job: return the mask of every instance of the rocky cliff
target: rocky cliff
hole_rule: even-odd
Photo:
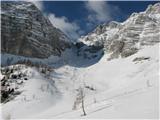
[[[120,57],[118,56],[125,57],[129,56],[135,53],[144,46],[148,45],[152,45],[158,42],[160,42],[160,3],[156,3],[158,4],[148,6],[148,8],[143,12],[137,13],[133,13],[127,20],[122,23],[115,22],[113,21],[108,24],[99,25],[95,30],[87,35],[80,38],[81,39],[79,40],[88,45],[100,46],[104,46],[104,51],[111,54],[110,59]]]
[[[4,0],[1,4],[1,49],[2,53],[8,53],[16,55],[19,55],[27,57],[43,58],[47,58],[51,55],[60,56],[63,51],[67,48],[70,47],[69,38],[62,32],[58,29],[54,27],[46,17],[42,15],[41,11],[33,4],[29,2],[19,1],[17,2],[11,1],[5,2]]]

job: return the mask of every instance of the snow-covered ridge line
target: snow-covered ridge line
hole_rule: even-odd
[[[6,90],[6,86],[12,86],[12,84],[19,84],[18,89],[14,89],[22,92],[21,93],[8,102],[2,104],[2,114],[4,119],[56,119],[63,118],[72,119],[70,118],[87,119],[99,118],[108,119],[129,119],[133,118],[137,119],[158,119],[159,115],[158,101],[159,93],[159,67],[160,63],[159,58],[160,54],[159,52],[160,42],[159,44],[160,23],[156,16],[160,13],[159,8],[160,4],[156,4],[148,10],[149,12],[138,13],[132,16],[132,18],[123,25],[116,22],[111,22],[109,27],[101,26],[90,35],[93,39],[92,44],[89,43],[91,39],[86,37],[88,44],[78,43],[71,49],[67,49],[60,57],[51,56],[46,59],[29,58],[27,57],[17,56],[9,54],[2,54],[2,63],[7,67],[3,67],[0,76],[3,80],[3,89],[10,93],[14,93],[12,89]],[[20,60],[29,60],[34,63],[38,63],[42,64],[35,67],[22,65],[14,65],[8,66],[10,64],[14,64]],[[152,13],[152,17],[147,16]],[[43,64],[47,64],[43,69]],[[84,117],[84,110],[86,114]],[[118,58],[116,59],[111,59],[112,58]]]
[[[95,30],[87,35],[80,38],[79,40],[84,43],[88,45],[101,46],[103,46],[106,53],[112,53],[110,59],[117,58],[120,56],[122,57],[126,57],[131,55],[135,53],[144,46],[151,45],[153,45],[159,42],[160,42],[160,3],[156,3],[155,5],[150,5],[146,10],[146,11],[138,13],[133,13],[127,20],[122,23],[117,23],[119,22],[112,21],[108,24],[99,25]]]

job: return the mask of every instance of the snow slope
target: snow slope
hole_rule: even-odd
[[[149,6],[145,12],[137,13],[133,13],[127,20],[122,23],[114,22],[110,22],[109,24],[99,25],[94,31],[79,39],[82,42],[74,44],[70,49],[67,49],[58,57],[51,54],[52,56],[45,58],[40,55],[43,59],[32,58],[36,56],[30,56],[31,58],[3,53],[1,56],[1,61],[2,65],[9,65],[14,64],[20,61],[28,61],[27,67],[22,67],[20,71],[13,69],[20,75],[21,72],[27,74],[27,80],[21,77],[17,78],[13,78],[11,73],[1,69],[1,72],[3,71],[6,78],[0,73],[1,82],[1,92],[3,89],[3,98],[6,103],[2,103],[0,107],[2,107],[2,115],[4,119],[27,119],[31,118],[33,119],[40,118],[38,119],[69,118],[122,118],[120,119],[129,118],[158,118],[159,108],[158,110],[159,82],[159,56],[160,18],[160,2],[152,6]],[[11,83],[11,88],[20,83],[17,89],[20,93],[8,102],[5,101],[9,93],[9,98],[14,92],[7,88]],[[84,105],[87,115],[83,116],[81,101],[82,97],[80,93],[81,91],[84,95]],[[52,68],[49,74],[41,70],[40,67]],[[57,50],[62,45],[58,42],[55,46]],[[47,55],[45,49],[41,49],[44,56]],[[32,31],[31,32],[38,37],[42,37]],[[34,39],[32,39],[31,43],[35,43]],[[62,34],[61,39],[65,39]],[[21,85],[21,80],[25,82]],[[24,47],[23,50],[28,51]],[[61,51],[54,51],[58,53]],[[34,65],[38,67],[33,67]]]
[[[159,44],[152,46],[147,46],[142,49],[137,53],[129,57],[125,58],[120,58],[109,61],[107,61],[109,54],[104,55],[101,60],[97,63],[91,66],[87,67],[75,67],[70,65],[66,65],[58,68],[53,71],[48,77],[44,76],[38,72],[35,68],[27,68],[32,74],[29,79],[20,90],[24,91],[17,97],[13,100],[7,103],[2,105],[2,111],[4,118],[43,118],[51,118],[49,119],[58,118],[122,118],[144,118],[142,119],[151,118],[158,118],[158,92],[159,84],[158,86],[159,76]],[[77,109],[73,110],[73,106],[77,95],[77,91],[80,87],[84,89],[85,96],[84,100],[87,116],[82,116],[83,113],[81,108],[81,104],[77,104]],[[77,64],[83,61],[78,61],[79,58],[74,57],[73,60],[76,60]],[[138,59],[140,58],[148,58],[146,59]]]
[[[91,86],[97,90],[93,91],[85,89],[85,104],[86,108],[87,116],[82,116],[82,110],[80,109],[73,111],[69,109],[64,112],[61,112],[58,114],[51,115],[50,118],[122,118],[144,118],[142,119],[149,118],[158,118],[158,91],[159,69],[158,67],[159,63],[159,55],[158,51],[160,46],[157,44],[157,45],[144,48],[136,54],[131,56],[127,58],[121,58],[110,61],[107,61],[108,54],[106,55],[96,64],[92,66],[85,68],[81,68],[77,71],[79,71],[79,76],[75,79],[82,83],[81,85],[86,85]],[[150,57],[150,60],[145,60],[133,62],[133,60],[138,57]],[[45,118],[47,117],[47,112],[41,116]],[[58,111],[54,108],[48,111]],[[63,108],[64,111],[64,105]]]
[[[47,77],[46,77],[38,72],[36,68],[24,68],[20,71],[25,71],[29,77],[27,81],[20,87],[19,86],[19,91],[22,93],[16,97],[12,100],[3,105],[2,113],[4,114],[5,118],[7,118],[11,116],[17,116],[14,118],[20,117],[25,118],[29,115],[31,115],[41,111],[43,111],[43,109],[45,109],[49,107],[55,103],[57,99],[60,99],[60,93],[59,93],[54,85],[54,81],[51,78]]]

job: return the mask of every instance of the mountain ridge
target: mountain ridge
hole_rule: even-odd
[[[82,41],[72,45],[70,49],[65,49],[60,56],[53,56],[46,58],[32,58],[9,54],[1,54],[1,67],[4,62],[4,66],[1,69],[0,75],[1,83],[1,100],[2,114],[0,111],[0,115],[5,119],[54,119],[60,118],[67,119],[76,118],[83,119],[92,118],[114,119],[118,118],[129,119],[133,118],[138,119],[142,118],[145,119],[158,119],[159,115],[158,101],[159,87],[159,28],[160,4],[158,3],[153,7],[151,6],[146,10],[147,14],[145,12],[132,14],[130,19],[123,24],[115,22],[112,22],[108,25],[99,25],[99,27],[90,34],[91,38],[85,41],[85,36]],[[84,110],[86,111],[86,115],[84,115]],[[126,51],[130,53],[125,54]]]
[[[100,46],[104,46],[104,51],[107,52],[112,53],[110,60],[111,59],[116,58],[120,56],[122,57],[126,57],[131,55],[137,52],[139,48],[145,45],[151,45],[160,42],[160,16],[159,17],[160,11],[160,3],[156,3],[155,5],[150,5],[146,10],[146,11],[138,13],[134,13],[125,21],[121,23],[113,21],[112,21],[108,24],[99,25],[98,27],[87,35],[80,38],[79,41],[80,41],[88,45]]]

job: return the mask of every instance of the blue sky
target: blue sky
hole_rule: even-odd
[[[69,36],[75,39],[90,32],[98,25],[103,23],[107,23],[114,20],[115,21],[123,22],[125,20],[134,12],[140,12],[145,10],[149,4],[154,4],[157,2],[153,1],[104,1],[42,1],[44,2],[36,1],[38,2],[34,2],[39,9],[48,17],[54,26],[60,29]]]

